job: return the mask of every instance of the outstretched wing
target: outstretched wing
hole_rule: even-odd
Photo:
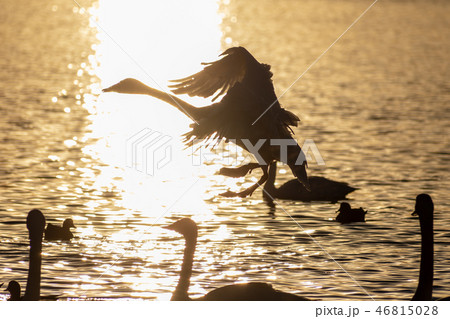
[[[269,65],[259,63],[244,47],[232,47],[221,54],[222,58],[216,62],[204,63],[205,67],[202,71],[182,79],[171,81],[177,83],[170,86],[174,93],[205,97],[214,96],[213,101],[225,93],[223,99],[218,103],[211,105],[212,109],[207,117],[199,120],[192,131],[186,134],[186,139],[211,137],[232,139],[283,138],[290,137],[291,133],[290,126],[297,126],[299,118],[292,113],[282,108],[279,103],[275,94]]]
[[[260,65],[246,49],[242,47],[234,47],[226,50],[219,56],[224,56],[220,60],[213,62],[201,63],[206,66],[202,71],[182,79],[172,80],[175,84],[169,85],[173,93],[178,94],[187,94],[190,96],[208,97],[213,95],[217,92],[213,99],[213,101],[233,87],[238,82],[243,82],[248,71],[252,64]]]

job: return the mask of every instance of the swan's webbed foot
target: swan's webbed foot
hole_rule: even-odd
[[[251,163],[235,168],[230,168],[224,167],[219,170],[218,174],[226,176],[235,178],[242,177],[246,175],[254,169],[260,167],[260,165],[256,163]]]
[[[267,180],[268,176],[268,166],[266,165],[260,166],[262,165],[256,164],[259,167],[263,170],[263,175],[257,183],[256,183],[250,187],[242,191],[237,193],[229,190],[219,195],[226,197],[239,197],[244,198],[248,196],[251,196],[255,190],[263,184]]]
[[[239,197],[244,198],[252,195],[254,191],[258,186],[255,188],[254,189],[253,186],[240,192],[235,192],[228,190],[225,192],[220,194],[221,196],[226,197]]]
[[[236,194],[238,193],[228,190],[225,192],[220,194],[220,196],[227,197],[235,197],[239,196]]]
[[[244,198],[248,196],[251,196],[254,191],[255,190],[246,189],[243,191],[239,192],[235,192],[228,190],[225,192],[220,194],[221,196],[226,197],[239,197]]]

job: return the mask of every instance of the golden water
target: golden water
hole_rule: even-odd
[[[64,298],[137,298],[168,300],[176,284],[185,242],[176,234],[160,228],[181,217],[190,217],[199,223],[199,240],[190,290],[192,297],[234,282],[265,281],[280,289],[320,299],[371,299],[358,284],[376,299],[407,299],[412,296],[418,276],[420,239],[418,221],[410,217],[417,193],[427,192],[435,199],[435,297],[443,294],[450,281],[448,272],[450,247],[449,196],[449,39],[448,3],[444,1],[378,1],[280,100],[283,106],[299,115],[303,122],[295,131],[298,140],[313,139],[327,165],[310,162],[308,173],[346,182],[359,189],[348,197],[352,205],[368,208],[367,223],[343,226],[333,221],[336,204],[279,201],[274,211],[264,203],[260,190],[247,199],[224,198],[217,195],[229,188],[235,190],[250,184],[259,173],[239,181],[213,174],[225,163],[218,152],[198,166],[189,149],[184,151],[180,136],[189,129],[190,120],[173,108],[150,97],[100,93],[101,89],[126,77],[135,77],[154,87],[166,89],[167,80],[182,77],[200,69],[200,62],[214,60],[221,51],[232,45],[244,45],[258,60],[272,65],[276,94],[281,95],[342,33],[373,1],[236,1],[105,1],[79,1],[84,10],[70,0],[36,1],[2,1],[0,61],[0,171],[0,283],[15,279],[26,285],[28,245],[25,218],[31,208],[42,208],[48,222],[59,223],[71,216],[77,226],[72,242],[43,242],[42,295],[60,295]],[[170,137],[171,161],[151,176],[127,164],[127,139],[147,127]],[[290,170],[280,170],[278,184],[292,178]],[[198,106],[209,102],[196,98],[185,98]],[[247,155],[237,150],[240,161]]]

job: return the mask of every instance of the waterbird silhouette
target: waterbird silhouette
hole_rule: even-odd
[[[174,106],[195,121],[191,126],[192,130],[185,134],[185,143],[189,145],[200,139],[211,140],[217,143],[223,139],[227,142],[233,142],[254,155],[259,162],[237,168],[222,168],[219,173],[227,176],[236,177],[244,176],[253,169],[261,168],[263,174],[257,183],[248,188],[237,193],[229,190],[221,195],[230,197],[235,196],[245,197],[249,196],[268,179],[268,165],[274,161],[282,161],[288,164],[295,177],[309,190],[306,168],[307,164],[304,154],[296,141],[292,136],[293,131],[290,126],[297,126],[300,119],[294,114],[281,107],[276,96],[272,81],[272,74],[269,65],[260,63],[243,47],[231,47],[221,54],[222,58],[214,62],[202,63],[205,67],[202,71],[181,79],[175,80],[170,87],[173,93],[193,96],[208,97],[213,96],[213,102],[220,96],[224,95],[221,101],[204,107],[196,107],[174,96],[150,87],[135,79],[128,78],[102,91],[133,94],[146,94],[162,100]]]
[[[5,291],[8,291],[10,294],[10,298],[6,300],[11,301],[18,301],[22,300],[21,295],[21,289],[20,285],[17,281],[13,280],[14,281],[10,281]]]
[[[411,215],[419,217],[421,232],[421,251],[420,268],[418,285],[415,293],[411,301],[428,301],[433,300],[432,295],[433,291],[434,263],[434,234],[433,223],[434,205],[431,197],[427,194],[421,194],[416,197],[415,211]],[[438,300],[450,300],[450,296],[437,299]]]
[[[73,238],[74,237],[71,231],[70,232],[70,228],[76,228],[71,218],[67,218],[69,219],[64,220],[62,227],[61,226],[57,226],[50,223],[48,224],[46,229],[45,232],[45,239],[48,240],[69,240]]]
[[[176,231],[184,236],[185,240],[185,246],[182,266],[178,283],[176,288],[172,296],[171,300],[176,301],[186,301],[190,300],[205,301],[300,301],[309,300],[307,298],[293,294],[280,291],[275,289],[269,284],[261,282],[229,285],[215,289],[200,298],[194,299],[190,298],[188,292],[192,270],[195,249],[197,244],[198,230],[197,224],[189,218],[183,218],[164,228]]]
[[[361,207],[357,209],[351,208],[350,204],[346,202],[341,202],[340,207],[336,212],[340,212],[339,213],[336,217],[336,221],[337,221],[343,224],[347,223],[358,222],[365,222],[365,215],[368,213]]]
[[[9,300],[14,301],[18,300],[35,301],[40,300],[41,263],[42,239],[45,227],[45,218],[41,211],[37,209],[33,209],[28,214],[26,223],[29,233],[30,246],[28,275],[25,293],[23,297],[19,296],[21,291],[20,284],[16,281],[11,281],[6,289],[10,292],[11,296]]]
[[[263,197],[267,200],[272,200],[276,198],[283,199],[297,200],[306,202],[313,201],[323,201],[336,202],[340,200],[345,199],[346,195],[357,189],[348,185],[347,183],[334,181],[323,177],[315,176],[309,176],[308,180],[310,187],[310,192],[296,179],[291,180],[285,183],[278,188],[275,187],[275,181],[277,169],[277,162],[272,162],[269,167],[268,179],[264,185],[263,192]]]

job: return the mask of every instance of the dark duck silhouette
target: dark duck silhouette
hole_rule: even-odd
[[[365,222],[365,215],[368,213],[361,207],[357,209],[351,208],[350,204],[346,202],[341,202],[340,207],[336,212],[340,213],[336,216],[336,221],[337,221],[343,224],[347,223],[358,222]]]
[[[416,198],[415,210],[412,215],[419,217],[421,232],[421,254],[420,265],[419,280],[417,288],[412,300],[413,301],[428,301],[433,300],[432,293],[433,293],[434,261],[434,234],[433,223],[434,205],[431,197],[427,194],[419,194]],[[443,300],[447,301],[450,300],[450,296],[437,299],[435,300]]]
[[[220,96],[225,95],[220,101],[207,106],[198,108],[174,96],[148,86],[137,80],[129,78],[103,90],[105,92],[113,92],[133,94],[146,94],[162,100],[176,107],[194,121],[191,131],[185,134],[185,143],[188,145],[202,139],[207,140],[211,139],[217,143],[223,139],[227,142],[234,142],[257,157],[258,163],[252,163],[236,168],[222,168],[219,173],[231,177],[241,177],[246,175],[255,168],[261,168],[263,173],[259,181],[250,187],[238,193],[227,191],[221,195],[226,196],[236,196],[245,197],[250,195],[268,179],[268,165],[274,161],[282,161],[289,165],[295,177],[309,189],[306,169],[307,165],[304,154],[296,141],[292,136],[292,130],[290,126],[297,126],[300,120],[297,116],[281,107],[277,99],[274,89],[269,65],[260,63],[243,47],[234,47],[228,49],[220,55],[221,59],[215,62],[203,63],[204,69],[196,74],[174,81],[170,87],[175,94],[185,94],[207,98],[214,95],[213,102]]]
[[[7,300],[10,301],[18,301],[22,300],[21,295],[21,287],[19,283],[17,281],[13,280],[14,281],[10,281],[5,291],[8,291],[10,294],[10,298]]]
[[[275,187],[275,181],[277,169],[277,162],[272,162],[269,167],[268,179],[264,185],[263,192],[263,196],[266,200],[270,201],[277,198],[303,201],[307,202],[312,201],[323,201],[336,202],[346,198],[346,195],[357,189],[348,185],[347,183],[334,181],[323,177],[315,176],[309,176],[308,180],[310,187],[310,192],[296,179],[291,180],[285,183],[278,188]]]
[[[76,228],[71,218],[67,218],[69,219],[64,220],[62,227],[61,226],[57,226],[50,223],[48,224],[46,229],[45,232],[45,239],[48,240],[69,240],[73,238],[74,237],[71,231],[70,232],[70,228]]]
[[[164,228],[176,231],[184,236],[186,242],[185,247],[183,261],[179,280],[176,288],[172,296],[171,300],[176,301],[186,301],[190,300],[209,301],[267,301],[271,300],[286,301],[300,301],[309,299],[297,295],[280,291],[275,289],[269,284],[260,282],[229,285],[215,289],[211,291],[202,297],[195,299],[191,299],[188,294],[195,250],[197,242],[198,230],[197,224],[192,220],[188,218],[183,218]]]
[[[10,301],[26,300],[27,301],[35,301],[40,300],[41,261],[42,239],[45,227],[45,218],[41,211],[34,209],[28,213],[27,221],[26,222],[29,233],[30,245],[29,264],[27,284],[24,296],[20,297],[21,289],[20,284],[16,281],[11,281],[6,289],[6,290],[10,292]]]

